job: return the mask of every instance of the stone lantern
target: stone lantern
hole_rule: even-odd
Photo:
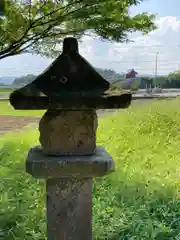
[[[92,178],[103,176],[108,173],[114,171],[114,162],[109,154],[101,147],[96,145],[97,116],[96,109],[108,109],[127,108],[130,104],[132,96],[130,92],[122,90],[112,85],[107,81],[79,54],[78,47],[78,41],[74,38],[65,38],[63,44],[63,50],[59,57],[41,74],[31,83],[13,92],[10,96],[10,103],[16,109],[47,109],[39,124],[40,137],[39,138],[41,146],[32,147],[29,152],[26,161],[26,171],[36,178],[43,178],[46,180],[47,198],[47,232],[48,240],[92,240]]]

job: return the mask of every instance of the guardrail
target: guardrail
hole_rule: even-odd
[[[160,96],[158,95],[154,96],[156,95],[152,96],[134,96],[136,95],[132,96],[132,100],[143,100],[148,99],[146,100],[151,99],[167,99],[176,98],[180,96]]]
[[[133,95],[132,96],[132,100],[141,100],[145,99],[143,100],[150,99],[165,99],[169,98],[168,99],[180,97],[179,95],[172,95],[166,96],[168,95],[164,96],[158,95],[153,94],[155,95],[145,96],[138,96],[135,94]],[[0,98],[0,101],[9,101],[9,98]]]
[[[0,101],[9,101],[9,98],[0,98]]]

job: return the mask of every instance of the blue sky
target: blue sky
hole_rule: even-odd
[[[144,11],[156,13],[157,17],[156,21],[159,29],[151,33],[147,36],[143,36],[140,34],[134,34],[130,37],[135,41],[131,44],[125,44],[102,42],[97,39],[95,40],[89,37],[84,37],[83,41],[80,45],[80,53],[91,62],[92,65],[96,67],[109,68],[116,70],[118,72],[124,72],[131,68],[135,68],[136,71],[142,74],[154,74],[156,52],[159,52],[158,59],[158,74],[168,74],[168,72],[173,71],[180,68],[180,0],[146,0],[137,7],[131,9],[131,13],[134,14]],[[39,74],[51,63],[53,59],[48,59],[33,55],[25,54],[1,60],[0,68],[0,76],[20,76],[31,73],[34,74]]]
[[[180,17],[180,10],[179,12],[180,6],[180,1],[178,0],[145,0],[144,2],[139,5],[138,6],[135,12],[138,13],[140,11],[144,11],[156,13],[161,17],[168,16],[175,16]]]

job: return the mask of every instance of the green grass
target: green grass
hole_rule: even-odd
[[[103,145],[112,156],[116,164],[116,172],[105,177],[95,180],[93,191],[93,230],[94,240],[173,240],[180,239],[180,127],[180,101],[177,100],[167,101],[156,101],[148,104],[136,105],[127,110],[123,110],[113,116],[100,119],[98,133],[98,144]],[[1,151],[0,152],[0,226],[0,239],[7,240],[41,240],[45,239],[45,232],[44,185],[43,181],[36,180],[24,172],[24,161],[29,148],[38,143],[38,132],[27,128],[26,132],[19,133],[17,141],[17,135],[9,134],[0,140]]]
[[[15,89],[11,88],[1,88],[0,86],[0,93],[10,93]]]
[[[0,98],[8,98],[10,94],[13,90],[14,89],[8,88],[0,88]]]
[[[39,111],[41,110],[14,110],[14,108],[10,105],[9,101],[0,101],[0,116],[4,115],[9,116],[41,116],[43,115],[45,111],[43,110]]]

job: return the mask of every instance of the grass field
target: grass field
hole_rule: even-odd
[[[140,105],[136,105],[127,110],[123,110],[115,115],[100,119],[97,139],[98,145],[103,145],[112,156],[116,164],[116,172],[103,178],[94,180],[93,195],[93,201],[94,205],[93,210],[93,240],[175,240],[180,239],[180,149],[180,100],[169,100],[167,101],[157,101],[150,103]],[[38,143],[38,132],[29,128],[24,132],[15,135],[9,134],[0,140],[1,151],[0,152],[0,226],[0,239],[7,240],[41,240],[45,239],[45,229],[44,188],[44,182],[33,179],[32,177],[25,173],[24,167],[24,163],[27,152],[30,147]]]
[[[13,88],[1,88],[0,86],[0,93],[11,93],[13,90]]]
[[[35,110],[14,110],[14,108],[10,105],[9,101],[0,101],[0,115],[13,116],[41,116],[43,115],[45,111]]]
[[[14,89],[8,88],[1,88],[0,86],[0,98],[8,98],[10,94],[13,90]]]

